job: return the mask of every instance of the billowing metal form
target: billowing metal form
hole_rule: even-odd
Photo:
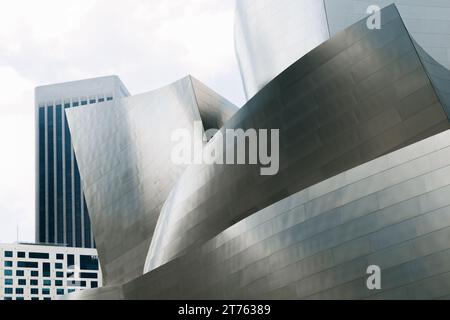
[[[145,271],[151,271],[228,228],[238,221],[292,194],[351,168],[450,128],[449,121],[429,79],[414,45],[395,7],[390,7],[383,11],[383,24],[381,30],[369,30],[363,20],[312,51],[273,81],[250,101],[229,121],[225,124],[225,128],[262,129],[280,129],[280,172],[274,176],[261,176],[259,166],[222,165],[189,167],[170,194],[162,211],[152,244]]]
[[[235,224],[198,248],[123,286],[87,291],[69,297],[73,299],[429,299],[450,298],[450,167],[450,130],[352,169],[290,196]],[[369,290],[366,285],[368,277],[367,268],[372,265],[380,266],[382,273],[382,290]]]
[[[328,22],[331,36],[346,28],[367,15],[367,11],[370,6],[376,5],[382,8],[395,3],[404,21],[407,28],[412,36],[425,51],[446,68],[450,68],[450,32],[450,2],[447,0],[325,0]]]
[[[171,162],[171,140],[173,131],[177,129],[193,130],[194,121],[203,121],[206,126],[223,124],[237,109],[230,103],[191,77],[187,77],[175,83],[155,91],[110,102],[67,110],[69,124],[84,186],[85,193],[106,285],[121,284],[141,275],[156,223],[163,203],[185,167]]]
[[[240,0],[236,2],[235,39],[235,48],[243,82],[245,93],[248,99],[253,96],[276,76],[308,52],[328,39],[329,34],[323,0]]]
[[[368,30],[365,19],[355,24],[304,56],[269,84],[232,117],[222,129],[280,129],[280,170],[276,176],[260,176],[260,165],[198,165],[188,167],[166,198],[152,241],[145,266],[145,275],[121,285],[83,293],[72,298],[159,299],[286,299],[441,298],[450,297],[450,156],[450,126],[442,91],[433,84],[448,77],[410,37],[395,6],[382,10],[383,20],[381,30]],[[366,286],[367,267],[378,265],[382,271],[382,291],[372,291]],[[213,137],[208,146],[219,143]]]
[[[367,11],[370,6],[376,5],[382,8],[393,3],[397,4],[401,15],[409,31],[421,47],[436,60],[445,67],[450,68],[450,9],[450,2],[445,0],[299,0],[237,0],[235,29],[236,53],[240,66],[242,78],[247,98],[251,98],[261,89],[289,66],[314,48],[367,15]]]

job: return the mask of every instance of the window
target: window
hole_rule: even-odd
[[[5,294],[13,294],[13,289],[11,288],[5,288],[5,292],[4,290]]]
[[[37,271],[31,271],[31,276],[34,277],[39,277],[39,272]]]
[[[19,279],[18,281],[18,285],[22,286],[26,286],[26,279]]]
[[[7,301],[12,301],[13,300],[12,297],[5,297],[4,300]]]
[[[75,291],[75,289],[68,289],[68,293],[71,294],[69,293],[74,293]]]
[[[44,280],[43,283],[44,286],[51,286],[51,280]]]
[[[82,107],[83,106],[87,105],[87,101],[85,100],[84,99],[81,103]]]
[[[59,287],[63,286],[63,281],[61,280],[55,280],[55,286]]]
[[[113,99],[113,97],[109,96],[111,97],[107,97],[107,101],[112,101]]]
[[[25,252],[18,252],[18,258],[25,258],[26,257]]]
[[[50,289],[46,288],[44,289],[42,289],[42,294],[45,295],[49,295],[50,293]]]
[[[91,284],[91,288],[98,288],[98,282],[96,281],[92,281]]]
[[[36,253],[30,252],[29,254],[29,258],[32,259],[49,259],[49,254],[47,253]]]
[[[91,104],[95,104],[96,102],[96,100],[94,99],[92,99],[88,102]]]
[[[4,256],[4,257],[11,258],[13,257],[13,252],[11,251],[5,251]]]
[[[105,101],[105,99],[103,98],[99,98],[98,101],[100,103]]]
[[[18,267],[21,268],[38,268],[38,263],[36,262],[20,261],[18,263]]]
[[[50,277],[50,263],[43,263],[43,277]]]
[[[64,260],[64,254],[57,254],[56,256],[57,260]]]
[[[19,301],[24,301],[24,297],[16,297],[16,300]]]
[[[79,106],[79,102],[73,102],[73,107],[78,107]]]
[[[67,256],[68,262],[67,261],[68,268],[72,269],[75,266],[74,255],[69,255]]]
[[[6,284],[4,285],[13,285],[13,279],[5,279],[4,283]]]
[[[70,103],[65,103],[64,106],[65,109],[70,108]]]
[[[15,292],[16,290],[16,294],[24,294],[24,289],[22,288],[16,288]]]
[[[64,278],[64,273],[62,272],[56,272],[56,277],[59,278]]]
[[[16,272],[16,276],[21,277],[25,276],[24,275],[24,271],[22,270],[17,270]]]
[[[97,279],[98,277],[96,273],[81,273],[80,276],[82,278],[93,279]]]
[[[30,285],[33,286],[38,286],[38,280],[30,280]]]
[[[4,264],[5,267],[13,267],[13,262],[11,261],[5,261]]]
[[[99,266],[98,265],[98,258],[94,256],[81,255],[80,258],[80,266],[81,270],[98,270]]]
[[[63,269],[63,264],[61,263],[56,263],[55,266],[55,268],[59,270]]]
[[[12,276],[12,270],[5,270],[4,273],[5,276]]]
[[[39,293],[39,289],[35,288],[32,288],[31,290],[31,294],[34,295],[38,295]]]
[[[57,289],[57,295],[64,295],[64,289]]]

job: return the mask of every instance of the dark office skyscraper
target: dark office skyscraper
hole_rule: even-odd
[[[73,149],[69,130],[65,114],[65,109],[101,103],[128,96],[129,92],[117,76],[111,76],[39,87],[35,91],[36,116],[36,242],[65,245],[73,247],[85,247],[90,248],[95,246],[87,207],[85,200],[77,162]]]

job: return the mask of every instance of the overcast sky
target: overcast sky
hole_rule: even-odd
[[[234,0],[5,0],[0,0],[0,171],[0,243],[16,242],[16,230],[19,225],[19,241],[34,241],[34,187],[35,183],[34,88],[41,85],[113,74],[118,75],[133,94],[144,92],[166,85],[190,73],[239,106],[243,104],[244,98],[234,52],[233,32],[234,10]]]

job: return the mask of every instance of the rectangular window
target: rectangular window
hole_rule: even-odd
[[[18,258],[25,258],[26,257],[25,252],[18,252]]]
[[[19,279],[18,281],[18,285],[21,286],[26,286],[26,279]]]
[[[12,276],[13,274],[12,270],[5,270],[4,273],[5,276]]]
[[[59,287],[63,286],[63,281],[61,280],[55,280],[55,286]]]
[[[16,272],[16,276],[21,277],[25,276],[24,275],[24,271],[22,270],[17,270]]]
[[[38,280],[30,280],[30,285],[33,286],[38,286]]]
[[[16,294],[20,294],[23,295],[24,293],[24,289],[22,288],[16,288]]]
[[[43,263],[43,277],[50,277],[50,263]]]
[[[80,269],[83,270],[98,270],[99,266],[98,262],[98,258],[94,256],[81,255],[80,258]]]
[[[64,254],[57,254],[56,257],[57,260],[64,260]]]
[[[42,289],[42,294],[45,295],[50,295],[50,289],[46,288],[44,289]]]
[[[47,197],[50,199],[54,199],[55,195],[55,185],[54,181],[55,177],[55,167],[54,169],[55,161],[54,144],[55,130],[54,125],[55,121],[54,116],[54,110],[53,106],[48,106],[47,109],[47,168],[48,175],[47,182]],[[47,242],[51,243],[55,243],[55,222],[54,217],[55,209],[55,205],[54,201],[47,201],[48,205],[48,219],[46,220],[48,224],[47,234],[48,236]]]
[[[38,263],[36,262],[20,261],[18,263],[18,267],[21,268],[38,268]]]
[[[44,286],[51,286],[51,280],[44,280],[43,283]]]
[[[39,272],[37,271],[31,271],[31,276],[34,277],[39,277]]]
[[[47,253],[36,253],[30,252],[29,254],[29,258],[32,259],[49,259],[49,254]]]
[[[5,285],[13,285],[13,279],[5,279],[4,281]]]
[[[24,297],[16,297],[16,300],[19,301],[24,301]]]
[[[56,272],[56,277],[59,278],[64,278],[64,273],[62,272]]]
[[[71,294],[69,293],[74,293],[75,291],[75,289],[68,289],[68,293]]]
[[[68,257],[68,263],[67,261],[68,268],[73,269],[74,265],[75,267],[74,255],[69,254]]]
[[[64,295],[64,289],[57,289],[57,295]]]
[[[73,179],[72,174],[72,145],[70,132],[67,120],[67,116],[65,116],[65,163],[65,169],[66,188],[65,192],[66,198],[66,244],[69,246],[73,246],[74,242],[73,243],[72,210],[72,183]],[[63,259],[65,255],[59,254]]]
[[[96,273],[81,273],[80,276],[81,278],[92,279],[97,279],[98,277]]]
[[[91,104],[95,104],[96,102],[96,100],[94,99],[92,99],[88,102]]]
[[[79,106],[79,102],[73,102],[73,107],[78,107]]]
[[[31,294],[34,295],[38,295],[39,294],[39,290],[36,288],[32,288],[31,290]]]
[[[113,99],[113,97],[109,96],[111,97],[107,97],[107,101],[112,101]]]
[[[39,221],[46,221],[46,186],[45,182],[46,174],[46,165],[45,156],[46,152],[45,133],[45,107],[41,107],[39,110],[39,144],[38,148],[39,156],[39,180],[38,178],[39,186]],[[40,242],[46,242],[46,223],[40,223],[39,226],[39,234],[38,234]]]
[[[55,265],[55,269],[59,270],[63,269],[63,264],[61,263],[56,263]]]
[[[99,98],[98,101],[100,103],[105,101],[105,99],[103,98]]]
[[[5,294],[13,294],[13,288],[5,288],[5,292],[4,290]]]
[[[91,284],[91,288],[98,288],[98,282],[96,281],[92,281]]]
[[[5,267],[13,267],[13,262],[11,261],[5,261],[4,264]]]
[[[83,106],[87,105],[87,101],[85,100],[84,99],[81,103],[82,107]]]
[[[4,254],[4,256],[8,258],[12,258],[13,256],[13,252],[11,251],[5,251]]]

